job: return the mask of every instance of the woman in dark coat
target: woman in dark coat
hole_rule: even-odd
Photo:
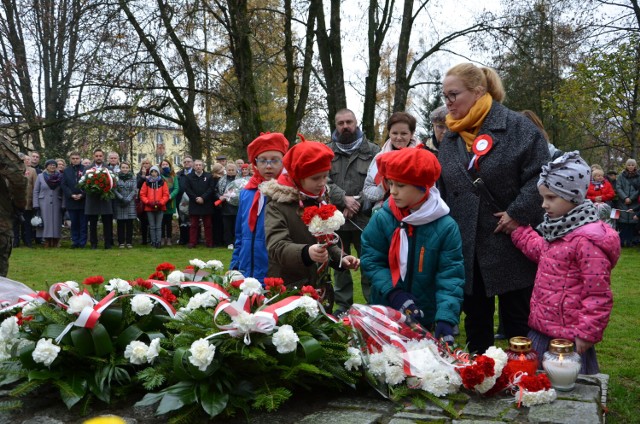
[[[526,336],[528,332],[529,304],[536,268],[512,243],[509,234],[519,225],[535,225],[542,220],[543,211],[536,185],[541,168],[550,158],[546,140],[536,126],[524,116],[508,109],[500,103],[504,97],[504,90],[497,74],[490,68],[479,68],[472,64],[459,64],[448,71],[443,84],[445,101],[449,112],[446,122],[449,129],[440,145],[439,157],[442,167],[441,186],[445,200],[451,209],[451,216],[457,221],[462,235],[466,282],[463,308],[469,352],[482,353],[493,344],[495,301],[497,295],[507,337]]]
[[[637,220],[633,219],[634,213],[628,211],[638,208],[640,191],[640,174],[638,172],[636,159],[628,159],[625,165],[625,169],[617,178],[615,187],[618,198],[618,207],[621,211],[618,221],[618,225],[622,247],[631,247],[636,232]]]

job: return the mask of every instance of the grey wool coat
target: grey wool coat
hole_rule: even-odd
[[[447,132],[440,146],[438,158],[442,166],[440,186],[444,199],[451,209],[451,215],[458,223],[462,238],[465,263],[465,294],[472,294],[474,271],[474,262],[477,261],[484,281],[487,297],[531,286],[534,282],[536,265],[525,257],[513,244],[509,235],[503,233],[493,234],[499,219],[493,215],[495,211],[486,200],[487,196],[481,198],[473,184],[477,177],[482,179],[501,211],[505,211],[522,225],[538,225],[542,220],[544,212],[541,206],[542,199],[537,190],[537,183],[542,166],[550,160],[547,142],[535,125],[521,114],[514,112],[494,101],[478,135],[487,134],[493,139],[493,148],[479,160],[479,169],[466,170],[474,153],[467,153],[463,140],[457,133]]]
[[[40,208],[40,215],[43,221],[43,226],[36,229],[36,237],[61,239],[62,209],[63,194],[61,185],[58,185],[54,191],[45,183],[44,172],[37,177],[33,193],[33,208]]]
[[[118,179],[117,185],[115,191],[115,198],[113,202],[114,219],[119,220],[136,219],[135,197],[138,191],[136,177],[132,175],[132,177],[126,180]]]

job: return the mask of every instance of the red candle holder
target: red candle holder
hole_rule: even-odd
[[[514,337],[509,340],[509,348],[506,352],[508,358],[507,367],[515,373],[520,371],[534,377],[536,375],[539,363],[539,359],[537,353],[532,348],[532,343],[530,338],[518,336],[519,337]]]

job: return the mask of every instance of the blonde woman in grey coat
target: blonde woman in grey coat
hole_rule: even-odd
[[[61,186],[62,178],[62,174],[57,171],[57,162],[51,159],[46,161],[44,170],[37,178],[33,192],[33,208],[41,217],[43,222],[43,226],[36,229],[36,236],[44,239],[44,247],[58,247],[61,236],[62,211],[63,195]]]
[[[118,179],[117,186],[115,191],[114,210],[115,217],[117,221],[117,231],[119,248],[132,248],[133,221],[137,218],[134,198],[137,193],[137,183],[131,170],[131,165],[127,162],[120,163],[120,171],[118,174]]]

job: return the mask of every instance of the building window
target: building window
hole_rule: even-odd
[[[180,145],[181,139],[180,135],[177,134],[173,136],[173,145],[175,146]]]
[[[164,160],[164,155],[160,154],[158,155],[156,155],[156,164],[160,165],[159,164]]]
[[[159,145],[163,145],[164,143],[164,138],[162,133],[158,132],[156,136],[156,144]]]
[[[176,166],[181,165],[182,161],[181,155],[177,154],[176,153],[173,157],[173,162],[174,166]]]
[[[143,160],[146,159],[147,154],[145,153],[138,153],[138,162],[139,164],[142,163]]]
[[[144,144],[146,140],[146,133],[142,132],[141,132],[137,134],[138,145],[139,144]]]

